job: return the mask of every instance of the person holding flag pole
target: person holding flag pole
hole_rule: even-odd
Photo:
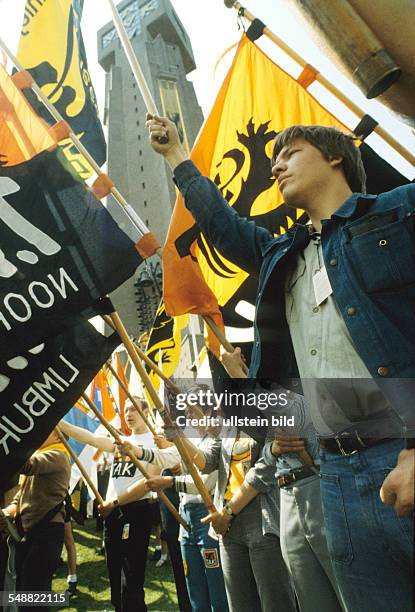
[[[125,207],[134,225],[143,233],[143,224],[129,209],[116,189],[100,170],[86,151],[82,146],[74,135],[64,123],[62,123],[62,119],[37,86],[31,80],[31,87],[52,113],[56,120],[60,123],[60,127],[66,135],[70,137],[74,143],[95,169],[99,177],[95,185],[95,192],[100,198],[112,191],[115,196]],[[177,443],[189,471],[196,480],[196,483],[208,507],[209,511],[214,511],[214,507],[210,496],[197,473],[194,466],[183,445],[177,439]],[[116,327],[123,337],[125,343],[126,334],[121,322],[114,312],[112,318],[116,317]],[[130,356],[137,367],[138,358],[127,342],[127,349],[130,353]],[[6,48],[7,52],[19,69],[22,68]],[[144,232],[143,238],[148,238],[148,232]],[[154,248],[154,243],[150,240],[151,244],[151,248]],[[159,409],[163,408],[159,405]]]
[[[224,586],[218,546],[208,533],[208,525],[200,525],[200,519],[207,514],[202,499],[190,476],[185,475],[174,478],[170,476],[152,477],[146,480],[146,484],[149,489],[158,492],[177,483],[182,485],[176,490],[183,493],[180,505],[180,510],[183,517],[189,524],[190,530],[181,530],[181,551],[186,567],[185,577],[190,600],[194,610],[212,609],[212,611],[227,610],[228,606]],[[172,469],[180,464],[180,456],[174,445],[166,447],[162,446],[157,449],[147,449],[133,445],[130,441],[124,441],[119,450],[130,455],[135,454],[140,460],[144,458],[155,465],[165,469]],[[210,493],[214,491],[217,479],[217,471],[213,471],[210,475],[201,476]],[[201,428],[200,442],[202,446],[208,445],[212,438],[205,429]],[[135,401],[114,369],[108,366],[130,399],[134,404]],[[139,493],[138,486],[129,487],[129,498],[132,502]],[[169,388],[175,388],[174,384],[169,380],[159,368],[155,367]],[[156,440],[165,442],[164,438],[153,431]],[[188,440],[183,441],[188,445]],[[191,446],[192,451],[196,450]]]
[[[68,491],[70,475],[70,464],[68,452],[61,443],[57,433],[53,430],[40,447],[21,468],[20,472],[23,476],[20,487],[12,501],[2,511],[0,521],[0,529],[7,528],[8,520],[13,520],[22,538],[16,549],[16,591],[50,591],[53,575],[57,568],[64,540],[64,519],[65,511],[64,502]],[[19,610],[26,610],[27,603],[20,606],[16,598]]]
[[[139,233],[141,237],[135,247],[142,257],[146,258],[156,253],[160,254],[160,246],[154,235],[148,232],[147,228],[131,206],[127,203],[110,178],[102,172],[100,168],[53,105],[31,77],[24,71],[22,66],[1,38],[0,46],[20,72],[22,76],[23,87],[30,87],[50,112],[57,122],[56,129],[61,138],[69,137],[94,170],[98,176],[93,186],[93,190],[97,197],[102,198],[111,193],[127,215],[130,221]],[[160,412],[167,416],[151,383],[137,355],[138,350],[131,341],[118,315],[114,312],[110,316],[113,326],[120,335],[128,354]],[[210,496],[199,476],[196,469],[181,442],[180,437],[174,441],[177,445],[188,470],[196,480],[197,485],[206,503],[212,507],[212,501]],[[229,351],[230,346],[219,329],[215,330]],[[156,108],[153,101],[151,108]]]
[[[60,123],[60,127],[66,135],[70,137],[85,157],[91,162],[99,177],[95,187],[95,193],[101,197],[108,194],[111,191],[125,207],[130,218],[135,226],[139,229],[143,230],[144,225],[138,217],[133,213],[120,195],[107,178],[99,169],[71,131],[68,126],[62,123],[62,119],[52,106],[43,95],[40,90],[32,80],[30,85],[38,96],[44,102],[55,118]],[[119,318],[117,318],[118,329],[122,329],[124,333],[126,333]],[[18,63],[12,55],[8,52],[17,66],[21,69]],[[190,464],[190,457],[184,457],[184,461]],[[148,232],[142,232],[143,234],[148,237]],[[151,248],[154,248],[154,240],[151,246]],[[206,500],[211,501],[208,496]],[[207,490],[202,492],[206,494]],[[202,484],[200,481],[199,486]]]
[[[125,453],[134,454],[139,458],[146,458],[153,464],[163,469],[162,475],[149,478],[145,481],[148,489],[155,492],[167,490],[180,495],[180,513],[190,526],[189,532],[181,530],[180,537],[181,554],[185,571],[185,578],[192,610],[215,612],[228,610],[228,604],[224,581],[223,570],[217,538],[212,536],[209,532],[209,525],[201,521],[206,515],[206,508],[190,476],[175,470],[180,464],[180,457],[174,445],[155,449],[150,449],[134,446],[129,442],[125,442],[121,448]],[[198,449],[209,448],[215,441],[212,430],[209,434],[202,426],[197,433],[201,436],[194,442]],[[201,473],[204,482],[210,492],[214,494],[217,481],[217,469],[208,474]],[[131,499],[135,499],[135,494],[133,486],[130,491]],[[158,440],[163,440],[163,444],[167,443],[166,439],[159,436]]]
[[[149,395],[163,420],[165,425],[169,427],[173,427],[179,433],[158,395],[141,361],[142,352],[138,347],[133,344],[116,313],[110,315],[112,325],[119,334],[142,381]],[[187,470],[191,475],[200,494],[209,511],[215,511],[213,501],[200,476],[197,470],[181,435],[174,436],[174,442],[183,461]],[[157,367],[154,364],[153,369]]]
[[[333,127],[294,125],[276,136],[272,157],[272,171],[287,205],[306,210],[311,218],[311,226],[295,225],[285,234],[276,238],[267,230],[243,219],[229,206],[214,183],[201,175],[181,146],[174,124],[166,118],[154,117],[148,121],[150,143],[170,164],[177,184],[197,224],[222,255],[245,269],[259,274],[254,348],[248,376],[252,379],[271,378],[282,384],[284,380],[301,379],[319,441],[321,464],[321,490],[328,545],[337,582],[348,611],[361,612],[369,596],[382,612],[396,607],[409,612],[412,602],[413,523],[409,517],[414,511],[413,489],[415,477],[413,439],[415,432],[413,396],[415,342],[406,322],[410,320],[413,329],[413,299],[408,288],[414,284],[414,228],[404,220],[413,218],[415,207],[414,185],[406,185],[378,196],[365,195],[365,170],[352,137]],[[261,344],[266,336],[273,348],[274,364],[261,357]],[[394,252],[396,269],[403,272],[397,277],[390,273],[389,259]],[[379,546],[384,539],[395,552],[388,556]],[[169,137],[169,144],[159,144],[159,136]],[[344,502],[341,513],[337,507],[340,494]],[[385,303],[381,297],[387,292],[392,297]],[[374,507],[380,520],[371,520]],[[399,472],[406,475],[399,483],[396,476]],[[317,325],[318,337],[312,334]]]
[[[111,589],[111,600],[116,609],[130,612],[147,609],[145,604],[144,591],[145,568],[153,515],[149,494],[145,486],[145,481],[135,465],[136,461],[130,461],[116,453],[112,462],[109,490],[110,501],[105,502],[95,491],[101,513],[105,520],[105,529],[104,534],[107,564]],[[65,421],[61,421],[59,428],[64,433],[83,443],[92,445],[102,451],[115,453],[116,449],[114,441],[105,436],[100,436],[70,424]],[[135,443],[153,446],[152,436],[133,403],[129,400],[125,406],[125,419],[132,432],[131,436]],[[126,494],[134,483],[141,484],[141,493],[133,504],[125,501]],[[147,476],[158,473],[159,469],[143,462],[143,471]],[[135,398],[141,409],[145,412],[145,402]],[[111,428],[115,440],[121,441],[119,435]],[[87,404],[92,408],[92,401]],[[121,579],[124,574],[125,584]],[[83,397],[87,402],[87,396]]]

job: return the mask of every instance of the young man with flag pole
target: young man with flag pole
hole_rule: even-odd
[[[70,424],[61,420],[60,431],[83,443],[92,445],[102,451],[114,452],[108,496],[112,499],[99,503],[105,522],[105,541],[108,570],[111,588],[111,600],[116,609],[130,612],[147,609],[144,598],[144,583],[146,562],[153,515],[150,499],[143,476],[129,459],[116,453],[115,442],[106,436],[98,435]],[[125,416],[127,424],[132,432],[131,438],[138,444],[153,446],[152,435],[132,402],[128,400],[125,406]],[[127,492],[134,483],[138,483],[140,492],[133,504],[126,499]],[[144,463],[145,474],[157,475],[159,469]],[[145,412],[145,401],[134,398],[140,405]],[[126,581],[122,582],[122,571]]]
[[[56,120],[60,139],[63,133],[70,138],[75,145],[98,175],[94,190],[96,194],[100,198],[112,193],[118,202],[125,210],[132,224],[138,231],[141,237],[136,245],[136,250],[144,257],[148,257],[158,250],[159,244],[151,233],[147,231],[146,226],[127,202],[123,198],[107,175],[103,174],[98,165],[68,126],[63,120],[60,114],[37,85],[32,79],[22,78],[27,76],[22,69],[21,65],[0,38],[0,45],[17,68],[21,71],[20,80],[22,88],[31,87],[36,94]],[[111,318],[126,347],[128,353],[140,375],[144,380],[146,387],[153,389],[149,379],[137,356],[136,351],[121,321],[116,313],[112,313]],[[188,456],[184,454],[183,459],[192,475],[198,480],[197,484],[200,488],[202,494],[207,500],[210,496],[200,480],[194,466]],[[183,454],[186,450],[181,446]],[[180,439],[176,442],[180,446]],[[55,136],[55,141],[51,140],[52,145],[56,140]]]
[[[414,508],[413,498],[415,449],[404,450],[404,439],[415,436],[415,413],[413,406],[415,347],[413,309],[415,195],[413,184],[376,196],[365,195],[365,171],[352,138],[333,128],[317,126],[294,126],[281,132],[275,139],[271,168],[287,205],[307,210],[312,226],[295,226],[284,235],[275,239],[268,231],[240,217],[226,202],[214,183],[200,174],[181,146],[174,124],[165,118],[154,117],[148,121],[151,146],[169,162],[184,200],[204,234],[226,258],[259,277],[254,347],[249,375],[253,379],[269,378],[280,383],[300,376],[320,442],[322,499],[330,554],[339,588],[350,612],[361,612],[369,598],[381,612],[397,608],[410,612],[412,600],[412,519],[399,517],[396,513],[409,516]],[[381,485],[385,503],[395,505],[395,511],[379,499]],[[170,138],[166,145],[158,141],[162,136]],[[406,475],[397,483],[396,472]],[[266,342],[271,352],[264,354]]]

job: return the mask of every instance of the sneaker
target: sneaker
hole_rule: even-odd
[[[155,563],[156,567],[161,567],[166,563],[168,559],[167,554],[161,554],[160,559]]]
[[[69,597],[69,599],[75,595],[77,588],[77,582],[68,582],[67,585],[66,593],[68,593]]]
[[[158,562],[160,559],[162,554],[161,552],[161,548],[156,548],[154,551],[153,556],[152,554],[151,560],[154,562]]]

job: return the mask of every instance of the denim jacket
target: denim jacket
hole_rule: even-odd
[[[352,194],[330,218],[322,221],[322,245],[323,257],[335,299],[358,353],[372,376],[402,420],[406,434],[414,436],[415,430],[415,185],[409,184],[379,195]],[[286,270],[309,241],[308,229],[304,226],[296,224],[285,234],[276,238],[267,230],[240,216],[228,204],[212,181],[202,176],[191,161],[185,161],[175,169],[174,178],[184,198],[185,204],[208,240],[228,259],[259,279],[254,328],[255,337],[249,374],[253,378],[268,378],[281,382],[298,377],[298,369],[285,314],[284,282]]]

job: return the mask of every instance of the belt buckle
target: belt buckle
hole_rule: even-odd
[[[350,452],[348,452],[344,449],[339,437],[334,437],[335,441],[339,449],[342,456],[351,456],[358,452],[356,449]]]
[[[285,474],[281,476],[280,477],[279,481],[280,479],[279,486],[281,488],[289,485],[293,482],[290,474]]]
[[[355,430],[356,439],[358,440],[359,444],[361,444],[362,448],[366,448],[366,445],[361,438],[357,430]]]

